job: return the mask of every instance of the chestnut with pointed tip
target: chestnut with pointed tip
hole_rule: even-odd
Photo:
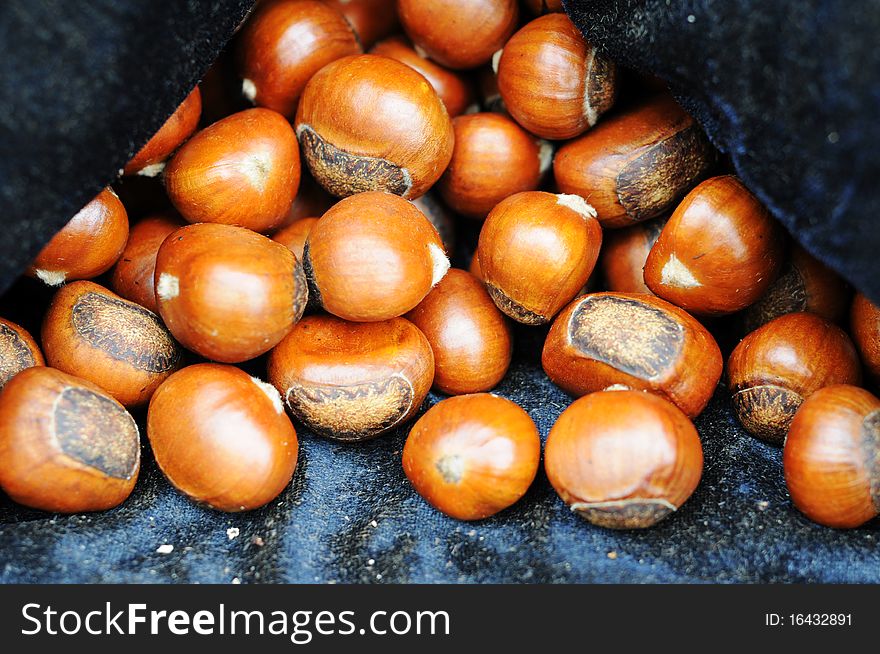
[[[361,53],[362,49],[350,24],[339,10],[330,3],[316,0],[270,0],[261,3],[246,22],[237,39],[238,72],[242,80],[242,94],[254,104],[274,110],[291,119],[295,115],[300,97],[306,85],[313,75],[326,65],[342,57]]]
[[[160,314],[171,332],[181,344],[207,358],[226,363],[239,363],[263,354],[277,344],[301,317],[308,300],[307,284],[301,264],[285,246],[257,233],[235,226],[203,223],[183,227],[166,238],[158,252],[154,279]]]
[[[29,332],[19,325],[11,321],[0,318],[0,389],[2,389],[10,379],[23,370],[32,367],[45,365],[45,361],[39,347]]]
[[[502,47],[516,28],[519,15],[519,8],[516,0],[469,0],[465,3],[458,0],[398,0],[397,4],[400,21],[405,31],[414,44],[433,60],[444,66],[455,69],[473,68],[489,61],[494,53]]]
[[[649,253],[667,220],[660,218],[639,223],[623,229],[609,230],[603,234],[604,241],[599,260],[599,264],[607,289],[613,292],[653,294],[644,282],[644,268]]]
[[[612,386],[648,391],[672,401],[691,419],[700,414],[712,396],[722,373],[723,359],[716,341],[704,326],[684,311],[659,298],[650,295],[615,293],[592,293],[575,299],[555,320],[546,339],[542,355],[543,369],[552,381],[569,394],[579,396],[603,390]]]
[[[728,377],[735,412],[741,424],[749,433],[771,444],[782,445],[792,419],[805,399],[822,387],[838,384],[858,385],[861,381],[861,369],[856,351],[846,332],[812,313],[790,313],[775,319],[746,336],[733,351],[728,361]]]
[[[40,366],[26,369],[11,379],[0,394],[0,488],[15,502],[38,510],[65,513],[108,510],[124,502],[135,486],[140,465],[140,439],[135,421],[122,405],[94,384],[52,368]]]
[[[369,48],[375,43],[396,31],[399,26],[396,7],[396,0],[324,0],[341,12],[349,23],[357,36],[360,43],[364,48]]]
[[[699,485],[703,466],[702,446],[695,427],[674,404],[652,394],[635,391],[602,391],[580,398],[561,414],[549,433],[545,449],[545,469],[551,485],[571,510],[592,523],[602,527],[617,529],[635,529],[651,527],[678,510]]]
[[[850,317],[850,332],[859,352],[867,373],[875,383],[880,383],[880,308],[859,292],[852,302]]]
[[[583,288],[594,268],[602,242],[602,232],[592,207],[579,196],[561,195],[535,191],[515,194],[502,201],[489,214],[480,233],[477,253],[483,278],[493,300],[502,311],[518,322],[534,325],[548,322]]]
[[[420,304],[405,316],[424,333],[433,350],[435,361],[434,388],[449,395],[456,395],[489,391],[502,380],[510,365],[512,350],[512,334],[508,322],[492,301],[480,280],[464,270],[450,269],[441,282],[424,298]]]
[[[508,117],[493,113],[473,113],[453,119],[455,146],[450,164],[436,186],[444,200],[455,212],[473,218],[482,219],[505,198],[520,192],[537,190],[543,175],[551,166],[553,150],[550,143],[535,138]]]
[[[124,299],[100,285],[87,281],[77,281],[62,287],[55,295],[44,317],[41,336],[46,359],[50,366],[94,383],[105,390],[124,406],[131,408],[145,404],[159,385],[181,366],[182,350],[156,314],[135,303]]]
[[[313,228],[306,243],[303,265],[315,300],[327,311],[346,320],[367,322],[385,320],[402,315],[416,306],[443,277],[449,268],[449,262],[438,233],[423,214],[410,202],[390,193],[366,192],[342,200],[327,212]]]
[[[676,202],[709,172],[715,161],[715,151],[700,127],[667,93],[652,98],[634,107],[608,117],[581,137],[562,146],[554,158],[554,174],[560,192],[581,195],[587,198],[596,209],[600,223],[605,227],[618,228],[655,217],[673,209]]]
[[[268,379],[281,394],[292,414],[311,429],[332,439],[349,442],[371,439],[404,423],[418,411],[430,388],[434,373],[434,357],[428,340],[413,324],[402,318],[370,323],[352,323],[331,316],[315,315],[306,317],[271,351],[268,362]]]
[[[481,393],[455,397],[441,401],[426,412],[412,428],[403,449],[402,462],[404,471],[414,488],[427,502],[446,515],[459,520],[480,520],[495,514],[514,504],[525,494],[535,478],[540,460],[540,441],[537,428],[527,413],[514,402],[491,394]]]
[[[617,69],[614,63],[585,41],[580,31],[564,13],[552,13],[533,20],[515,33],[504,46],[496,65],[499,90],[507,110],[516,121],[530,132],[543,138],[557,140],[575,138],[594,125],[600,116],[611,108],[617,95]]]
[[[379,55],[363,55],[342,58],[326,66],[311,79],[303,93],[295,123],[304,157],[313,176],[326,190],[339,197],[346,197],[362,191],[383,190],[411,199],[421,196],[438,180],[451,159],[454,139],[452,124],[445,107],[427,79],[405,64]]]
[[[300,181],[300,165],[298,144],[292,128],[284,117],[270,109],[254,108],[231,115],[198,132],[179,150],[166,166],[164,178],[168,195],[177,210],[190,223],[206,222],[235,225],[261,232],[270,231],[284,220],[292,205]]]
[[[126,299],[136,303],[153,312],[158,314],[158,306],[155,294],[154,279],[156,260],[159,248],[167,236],[185,224],[170,212],[146,217],[134,225],[130,231],[128,241],[112,272],[111,285],[116,293]]]
[[[160,469],[173,486],[196,502],[221,511],[234,512],[256,509],[276,498],[290,482],[297,464],[298,446],[297,436],[275,388],[232,366],[213,364],[199,364],[185,368],[171,376],[153,395],[147,415],[147,433],[152,450]]]
[[[787,260],[777,278],[760,299],[745,310],[743,320],[746,334],[784,314],[798,312],[810,312],[832,322],[839,323],[846,313],[852,293],[846,282],[838,275],[807,253],[800,245],[793,243]]]
[[[129,229],[128,218],[125,208],[113,190],[108,186],[69,221],[47,244],[33,262],[27,272],[50,286],[58,286],[67,281],[94,278],[109,270],[119,258],[126,244]]]
[[[694,314],[713,316],[726,315],[744,309],[758,300],[776,279],[784,261],[785,235],[781,227],[753,194],[735,177],[728,175],[709,179],[700,184],[689,193],[673,213],[648,255],[644,271],[645,283],[653,293]]]
[[[377,43],[371,50],[371,54],[381,55],[396,60],[409,66],[424,76],[435,90],[445,106],[450,117],[454,118],[464,113],[466,109],[472,105],[474,101],[472,88],[468,82],[458,74],[443,67],[420,55],[411,46],[403,37],[395,36]]]
[[[783,461],[786,483],[794,505],[811,520],[826,526],[838,528],[856,528],[880,515],[880,400],[869,392],[851,385],[833,385],[818,390],[803,402],[792,420],[783,454]]]
[[[164,169],[166,159],[185,141],[193,134],[197,128],[201,115],[202,105],[200,91],[198,85],[184,100],[162,126],[153,136],[129,161],[123,169],[123,175],[140,175],[151,177],[158,175]]]

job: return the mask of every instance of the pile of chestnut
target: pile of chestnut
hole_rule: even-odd
[[[263,0],[242,27],[229,52],[122,171],[120,194],[140,175],[174,208],[145,216],[129,228],[129,208],[109,187],[77,214],[40,253],[27,273],[58,288],[43,318],[40,346],[17,324],[0,320],[0,485],[15,502],[47,511],[74,512],[107,509],[125,500],[137,480],[141,441],[130,411],[146,406],[146,434],[159,467],[171,484],[197,502],[226,512],[252,509],[270,502],[291,482],[299,446],[291,419],[328,438],[354,443],[379,436],[415,418],[431,388],[447,396],[414,422],[403,450],[402,465],[415,490],[440,511],[462,520],[483,519],[519,501],[534,480],[542,457],[538,428],[522,407],[489,392],[505,377],[512,357],[512,321],[547,330],[541,361],[548,378],[575,398],[550,431],[543,454],[545,473],[563,501],[593,524],[614,528],[649,527],[680,508],[700,483],[704,454],[692,420],[704,410],[722,377],[724,358],[713,334],[734,328],[744,336],[728,358],[726,374],[736,416],[749,434],[784,448],[784,475],[795,506],[817,523],[854,528],[880,514],[880,399],[860,388],[863,364],[872,383],[880,380],[880,309],[795,244],[716,152],[698,125],[657,82],[621,69],[585,40],[557,3],[501,0]],[[483,221],[470,270],[449,268],[454,226],[468,220]],[[255,361],[264,369],[266,382],[251,376]],[[235,97],[225,92],[232,70]]]

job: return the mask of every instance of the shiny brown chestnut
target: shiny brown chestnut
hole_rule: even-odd
[[[505,45],[496,66],[499,90],[507,110],[519,124],[529,131],[543,138],[557,140],[574,138],[596,124],[599,117],[612,107],[617,94],[617,72],[615,64],[585,41],[579,30],[564,13],[552,13],[533,20],[518,31]]]
[[[341,12],[352,27],[360,43],[365,49],[369,48],[375,43],[396,31],[399,26],[396,7],[396,0],[324,0]]]
[[[690,418],[699,415],[712,396],[722,373],[723,361],[719,347],[706,328],[684,311],[659,298],[649,295],[614,293],[592,293],[575,299],[556,319],[546,339],[542,355],[543,368],[551,380],[571,395],[579,396],[613,387],[647,391],[670,400]]]
[[[876,383],[880,383],[880,308],[858,292],[852,302],[850,317],[850,332],[860,354],[868,376]]]
[[[289,118],[295,115],[301,94],[311,77],[324,66],[344,56],[359,54],[362,50],[352,27],[340,11],[329,3],[316,0],[269,0],[259,4],[239,34],[237,45],[238,68],[242,83],[242,94],[254,104],[271,109]]]
[[[307,283],[300,263],[290,250],[266,237],[239,227],[207,223],[183,227],[166,238],[157,255],[155,278],[156,295],[160,314],[171,332],[184,346],[212,360],[228,363],[238,363],[265,353],[282,339],[302,315],[308,300]]]
[[[456,212],[472,218],[483,219],[499,202],[516,193],[535,190],[539,187],[542,177],[552,163],[553,149],[551,143],[536,139],[508,117],[493,113],[476,113],[458,117],[453,120],[455,146],[450,164],[439,181],[437,187],[444,201]]]
[[[67,281],[94,278],[109,270],[121,255],[128,237],[129,224],[125,208],[113,190],[107,187],[79,212],[53,237],[36,258],[27,272],[50,286],[57,286]]]
[[[427,502],[446,515],[461,520],[480,520],[495,514],[517,502],[528,490],[536,475],[540,459],[540,441],[537,427],[525,411],[509,400],[483,392],[446,399],[433,406],[414,425],[404,446],[402,458],[403,469],[414,488]]]
[[[856,351],[846,332],[812,313],[790,313],[775,319],[745,337],[733,351],[728,361],[728,376],[735,412],[740,422],[749,433],[772,444],[782,445],[792,419],[802,402],[820,388],[837,384],[858,385],[861,381],[861,369]]]
[[[123,169],[123,175],[140,175],[150,177],[156,176],[164,169],[166,159],[185,141],[193,134],[197,128],[201,115],[202,106],[200,90],[197,86],[184,100],[162,126],[144,146],[132,157]]]
[[[458,74],[439,65],[417,53],[404,38],[398,36],[381,41],[372,48],[371,53],[394,59],[409,66],[424,76],[435,90],[445,106],[449,115],[454,118],[465,112],[474,102],[473,91],[468,82]]]
[[[581,137],[562,146],[554,158],[554,173],[560,192],[582,195],[596,208],[602,227],[622,227],[658,216],[673,209],[676,202],[706,175],[715,161],[715,152],[699,125],[669,96],[665,94],[653,98],[637,106],[607,118]]]
[[[19,325],[11,321],[0,318],[0,389],[2,389],[10,379],[23,370],[32,367],[45,365],[45,361],[39,347],[29,332]]]
[[[818,390],[803,402],[792,420],[782,456],[786,482],[794,505],[811,520],[826,526],[838,528],[857,528],[880,514],[880,400],[869,392],[851,385],[833,385]]]
[[[570,509],[597,526],[618,529],[631,529],[651,527],[678,510],[698,486],[702,474],[703,462],[702,447],[695,427],[675,405],[655,395],[634,391],[605,391],[590,394],[577,400],[562,413],[550,431],[545,448],[545,469],[552,486]]]
[[[649,253],[644,270],[645,283],[653,293],[694,314],[712,316],[726,315],[744,309],[758,300],[776,279],[783,264],[786,244],[784,231],[757,198],[734,176],[713,177],[701,183],[689,193],[675,210]]]
[[[171,212],[145,217],[131,228],[126,246],[112,271],[111,286],[116,293],[126,299],[136,303],[153,312],[158,314],[158,306],[155,295],[154,278],[156,259],[159,248],[167,236],[185,224]]]
[[[745,310],[742,321],[747,333],[784,314],[798,312],[810,312],[832,322],[840,323],[846,313],[852,294],[851,289],[841,277],[810,255],[800,245],[792,244],[788,258],[776,280],[758,301]]]
[[[232,366],[213,364],[197,364],[175,373],[158,389],[150,403],[147,418],[147,434],[159,467],[173,486],[196,502],[221,511],[234,512],[254,509],[266,504],[278,496],[291,480],[297,464],[298,446],[297,436],[275,388]]]
[[[592,207],[579,196],[561,195],[535,191],[515,194],[498,204],[489,214],[480,233],[477,254],[483,279],[493,300],[502,311],[518,322],[534,325],[549,322],[584,286],[594,268],[602,242],[602,232]]]
[[[303,94],[295,123],[304,157],[313,176],[326,190],[339,197],[346,197],[362,191],[383,190],[411,199],[424,194],[439,178],[451,159],[454,139],[451,121],[445,107],[427,79],[405,64],[379,55],[363,55],[343,58],[326,66],[311,79]]]
[[[397,4],[400,21],[405,31],[414,44],[429,57],[440,64],[454,69],[473,68],[489,61],[494,53],[502,47],[516,28],[519,15],[519,10],[516,0],[469,0],[465,3],[458,0],[398,0]]]
[[[72,513],[107,510],[121,504],[130,494],[137,480],[140,461],[140,441],[136,423],[123,406],[94,384],[52,368],[40,366],[24,370],[11,379],[0,393],[0,488],[14,501],[29,507],[51,512]]]
[[[639,223],[626,228],[606,231],[603,236],[603,246],[600,254],[599,265],[607,290],[614,292],[653,294],[644,282],[644,268],[649,253],[667,220],[660,218]]]
[[[270,231],[283,221],[290,209],[298,188],[300,177],[299,149],[293,130],[283,116],[268,109],[254,108],[231,115],[198,132],[178,151],[165,168],[164,179],[168,195],[177,210],[190,223],[206,222],[236,225],[260,232]]]
[[[159,385],[181,366],[182,350],[155,313],[120,297],[100,285],[87,281],[77,281],[62,287],[55,295],[44,317],[41,336],[46,360],[50,366],[96,384],[125,406],[130,408],[145,404]]]
[[[417,412],[430,389],[434,372],[434,357],[428,340],[413,324],[402,318],[370,323],[352,323],[331,316],[317,315],[305,317],[270,353],[268,364],[268,379],[281,394],[292,414],[311,429],[332,439],[343,441],[360,441],[373,438],[405,422]]]
[[[416,306],[444,276],[450,265],[438,233],[421,212],[410,202],[390,193],[366,192],[342,200],[329,210],[311,230],[306,245],[303,264],[314,300],[330,313],[347,320],[368,322],[385,320],[402,315]]]
[[[502,380],[510,365],[512,350],[512,334],[508,322],[492,301],[482,282],[465,270],[450,269],[444,278],[422,301],[419,305],[405,316],[424,333],[433,350],[435,361],[434,388],[449,395],[456,395],[488,391]]]

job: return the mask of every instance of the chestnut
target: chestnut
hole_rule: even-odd
[[[158,306],[155,295],[154,278],[156,259],[159,248],[167,236],[185,224],[175,216],[167,212],[146,217],[137,223],[131,228],[126,246],[112,271],[111,286],[116,293],[126,299],[136,303],[153,312],[158,314]]]
[[[519,15],[517,0],[426,0],[398,0],[397,5],[400,22],[413,43],[430,58],[444,66],[456,69],[473,68],[489,61],[494,53],[501,48],[516,28]]]
[[[69,221],[50,241],[37,256],[27,273],[51,286],[58,286],[67,281],[97,277],[111,268],[120,256],[126,244],[129,229],[128,218],[125,208],[113,190],[108,186]]]
[[[880,400],[866,390],[849,385],[833,385],[818,390],[804,401],[793,418],[783,452],[783,462],[786,482],[794,505],[811,520],[826,526],[838,528],[852,528],[860,526],[880,514],[880,406]]]
[[[861,380],[860,364],[853,344],[843,330],[818,316],[808,313],[790,313],[775,319],[746,336],[733,351],[728,361],[728,376],[735,412],[741,424],[749,433],[771,444],[782,445],[793,416],[805,399],[822,387],[838,384],[859,384]]]
[[[471,274],[476,278],[485,284],[485,281],[480,264],[479,259],[478,253],[476,251],[472,257],[471,256],[471,261],[468,269]]]
[[[394,59],[409,66],[424,76],[435,90],[445,106],[450,117],[455,117],[465,112],[474,102],[472,89],[466,80],[454,72],[444,68],[417,53],[404,38],[398,36],[381,41],[372,48],[371,53]]]
[[[540,460],[540,439],[536,425],[525,411],[512,401],[485,392],[445,399],[432,407],[413,425],[405,444],[402,457],[403,470],[414,488],[429,504],[450,517],[461,520],[480,520],[493,515],[514,504],[525,494],[535,478]]]
[[[97,284],[87,281],[77,281],[62,287],[55,295],[44,317],[41,337],[46,359],[50,366],[94,383],[105,390],[125,407],[135,407],[147,402],[157,387],[181,366],[181,349],[156,314],[133,302],[126,300]]]
[[[399,26],[396,7],[396,0],[325,0],[326,3],[334,7],[342,13],[353,29],[361,45],[365,48],[369,48],[379,40],[393,33]]]
[[[776,280],[758,300],[744,311],[743,322],[747,334],[775,318],[788,313],[808,311],[832,322],[840,322],[846,313],[852,293],[846,282],[838,275],[810,255],[799,245],[793,244],[790,250],[789,256]]]
[[[213,364],[198,364],[180,370],[159,387],[151,400],[147,416],[147,435],[159,468],[174,487],[196,502],[221,511],[234,512],[254,509],[273,501],[289,483],[297,465],[298,445],[297,436],[275,388],[232,366]]]
[[[246,22],[238,38],[237,48],[238,68],[242,81],[242,94],[249,100],[259,106],[271,109],[289,118],[295,115],[299,99],[307,83],[315,73],[327,64],[342,57],[361,53],[362,49],[350,24],[339,10],[329,3],[316,0],[268,0],[260,4]]]
[[[649,393],[622,390],[593,393],[577,400],[560,415],[549,434],[545,449],[545,469],[550,482],[560,497],[572,510],[593,524],[614,529],[634,529],[651,527],[677,510],[693,493],[700,481],[703,465],[702,446],[695,427],[673,403]]]
[[[617,91],[617,72],[615,64],[585,41],[579,30],[564,13],[553,13],[535,19],[520,29],[505,45],[496,66],[499,90],[507,110],[519,124],[529,131],[543,138],[557,140],[574,138],[596,124],[598,118],[613,106]]]
[[[303,264],[315,301],[332,314],[351,321],[380,321],[402,315],[416,306],[441,279],[449,268],[449,262],[437,231],[412,203],[393,194],[375,191],[357,194],[341,201],[328,211],[312,229],[306,242]]]
[[[0,393],[0,487],[14,502],[40,510],[65,513],[107,510],[121,504],[130,494],[137,480],[140,461],[140,441],[136,423],[123,406],[94,384],[52,368],[40,366],[24,370],[11,379]]]
[[[456,242],[456,231],[455,216],[436,196],[433,192],[429,192],[411,202],[421,211],[437,231],[443,243],[445,250],[448,255],[454,251]]]
[[[186,347],[209,359],[226,363],[238,363],[265,353],[282,339],[302,315],[308,300],[308,290],[301,264],[287,248],[262,235],[235,226],[204,223],[183,227],[167,237],[158,252],[154,279],[159,312],[172,334]]]
[[[458,117],[453,120],[455,146],[450,164],[438,183],[438,189],[443,199],[454,211],[472,218],[483,219],[500,202],[509,196],[519,192],[537,190],[543,175],[551,166],[553,150],[548,142],[536,139],[508,117],[493,113],[476,113]]]
[[[315,315],[304,318],[270,353],[268,363],[268,378],[279,392],[293,415],[314,431],[330,438],[347,442],[371,439],[402,424],[418,411],[430,388],[434,373],[434,360],[431,347],[426,338],[413,324],[403,318],[371,323],[352,323],[331,316]]]
[[[197,86],[184,100],[162,126],[144,146],[132,157],[123,169],[123,175],[140,175],[150,177],[158,175],[165,168],[165,160],[185,141],[193,134],[197,128],[201,116],[202,106],[200,90]]]
[[[880,383],[880,308],[858,292],[852,302],[850,317],[850,328],[851,334],[860,354],[868,376],[876,383]]]
[[[644,270],[645,283],[655,294],[692,313],[710,316],[726,315],[744,309],[758,300],[776,279],[784,261],[785,235],[781,227],[753,194],[735,177],[727,175],[706,180],[692,190],[675,210],[648,255]]]
[[[493,300],[502,311],[518,322],[533,325],[549,322],[585,285],[595,265],[601,245],[602,232],[592,207],[579,196],[559,195],[539,191],[517,193],[502,201],[489,214],[480,232],[477,254],[483,279]]]
[[[424,194],[439,178],[451,159],[454,139],[451,121],[445,107],[427,79],[405,64],[379,55],[362,55],[343,58],[326,66],[311,79],[303,94],[295,123],[303,155],[314,178],[333,195],[346,197],[362,191],[383,190],[411,199]]]
[[[166,167],[164,174],[165,185],[170,199],[182,216],[190,223],[206,222],[236,225],[261,232],[270,231],[283,221],[290,209],[300,181],[300,165],[298,145],[293,130],[283,116],[268,109],[254,108],[231,115],[200,131],[181,147]]]
[[[649,253],[667,220],[660,218],[639,223],[626,228],[607,231],[603,236],[604,244],[598,261],[607,290],[615,292],[652,294],[644,280],[644,268]]]
[[[29,332],[16,323],[0,318],[0,389],[2,389],[10,379],[23,370],[32,367],[45,365],[45,360],[37,344]]]
[[[690,418],[699,415],[712,396],[722,373],[723,361],[719,347],[708,330],[689,314],[661,299],[648,295],[599,292],[577,298],[557,317],[547,336],[542,355],[542,367],[551,380],[569,394],[579,396],[613,387],[648,391],[670,400]]]
[[[467,271],[451,268],[445,277],[422,301],[419,305],[405,316],[423,332],[431,346],[435,360],[434,389],[449,395],[456,395],[486,391],[497,385],[506,373],[511,361],[512,347],[511,329],[504,315],[497,309],[481,281]]]
[[[315,217],[304,217],[293,222],[289,225],[279,230],[272,235],[272,239],[288,248],[296,257],[298,261],[302,261],[304,253],[305,244],[312,229],[319,219]]]
[[[562,146],[555,155],[553,165],[559,191],[587,197],[598,213],[598,218],[603,227],[622,227],[658,216],[673,209],[676,202],[706,175],[715,162],[715,152],[699,125],[669,96],[665,94],[607,118],[580,138]]]

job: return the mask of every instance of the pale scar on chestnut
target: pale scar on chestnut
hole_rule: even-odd
[[[151,373],[162,373],[172,369],[179,360],[181,353],[174,340],[155,314],[140,306],[97,293],[89,292],[84,294],[77,300],[72,309],[72,323],[77,333],[92,346],[105,352],[115,359],[125,362],[140,370]]]
[[[649,527],[659,522],[678,509],[667,500],[660,498],[632,498],[632,499],[598,502],[580,502],[572,504],[570,508],[592,523],[602,527],[616,529],[637,529]]]
[[[654,379],[663,374],[680,356],[684,343],[684,327],[657,308],[632,299],[609,296],[586,297],[572,313],[568,327],[569,342],[584,356],[606,364],[634,377],[646,380]]]
[[[496,306],[504,313],[518,322],[529,325],[539,325],[548,322],[550,318],[530,310],[508,297],[500,288],[491,283],[487,282],[486,287],[488,292]]]
[[[133,476],[139,461],[139,438],[137,428],[131,416],[121,407],[112,401],[88,389],[69,387],[64,389],[55,402],[53,414],[55,436],[64,454],[111,477],[127,480]]]
[[[862,447],[865,452],[870,482],[870,495],[875,506],[880,512],[880,410],[875,410],[864,419],[862,427]]]
[[[6,325],[0,324],[0,389],[16,374],[26,368],[34,366],[36,362],[32,352],[18,333]]]
[[[788,389],[772,384],[763,384],[735,391],[732,397],[735,411],[744,428],[753,435],[771,444],[782,445],[792,420],[803,399],[799,394]]]

